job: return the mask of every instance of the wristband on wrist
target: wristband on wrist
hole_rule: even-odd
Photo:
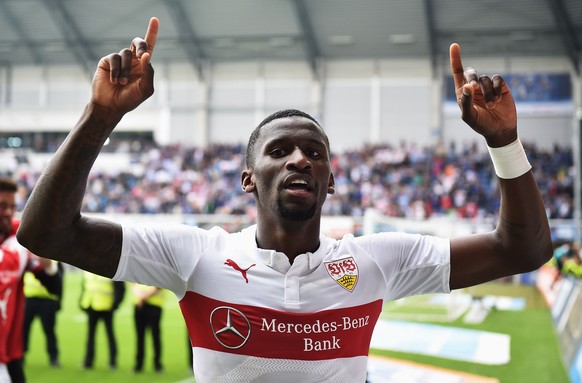
[[[497,176],[503,179],[511,179],[519,177],[529,171],[532,167],[528,160],[522,144],[519,138],[512,143],[502,147],[495,148],[487,147],[494,166],[495,172]]]

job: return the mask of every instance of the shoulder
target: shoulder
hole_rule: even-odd
[[[370,254],[375,254],[384,257],[387,255],[407,257],[414,255],[423,256],[436,253],[448,256],[450,252],[450,239],[428,235],[424,235],[412,233],[394,232],[387,232],[361,236],[351,239],[357,246]]]
[[[201,239],[220,236],[227,233],[222,228],[214,227],[210,229],[206,229],[191,225],[176,223],[167,223],[151,224],[134,223],[130,224],[126,224],[122,226],[124,240],[162,241],[176,241],[195,238]]]

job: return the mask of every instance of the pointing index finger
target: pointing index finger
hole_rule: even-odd
[[[145,36],[145,39],[148,45],[148,53],[153,54],[153,52],[156,42],[158,31],[159,25],[159,21],[156,17],[152,17],[149,22],[148,29]]]
[[[460,47],[457,43],[453,43],[450,47],[450,65],[452,74],[454,79],[455,89],[459,89],[465,84],[464,69],[462,63],[460,51]]]

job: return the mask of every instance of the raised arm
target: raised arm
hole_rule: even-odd
[[[450,48],[450,62],[456,90],[456,95],[462,118],[471,128],[484,137],[492,153],[500,187],[501,199],[498,224],[494,232],[451,239],[451,265],[450,288],[456,289],[481,283],[506,276],[535,270],[549,260],[552,254],[552,247],[549,227],[542,198],[528,162],[523,154],[521,144],[518,140],[516,107],[509,88],[501,76],[478,76],[473,68],[464,69],[461,60],[460,47],[453,43]]]
[[[102,58],[99,62],[92,84],[92,97],[80,119],[44,170],[25,207],[17,235],[18,241],[32,252],[40,256],[65,262],[100,275],[111,277],[116,271],[121,251],[122,238],[120,225],[83,216],[80,211],[90,170],[105,141],[125,114],[134,109],[153,94],[153,69],[150,63],[156,40],[159,22],[156,18],[151,18],[145,38],[134,38],[131,47]]]

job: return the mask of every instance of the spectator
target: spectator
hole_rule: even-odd
[[[413,144],[394,147],[388,144],[370,145],[354,150],[334,154],[331,163],[339,193],[329,197],[323,208],[324,215],[339,215],[362,216],[366,208],[374,208],[389,216],[423,219],[441,216],[451,216],[470,219],[495,218],[499,203],[498,185],[487,155],[474,143],[446,148],[443,144],[421,148]],[[83,211],[105,213],[246,214],[255,201],[236,187],[238,175],[243,168],[242,153],[245,149],[239,145],[214,145],[204,148],[173,146],[132,145],[145,148],[146,154],[134,154],[132,168],[112,171],[95,171],[90,174],[88,187],[83,206]],[[574,170],[572,150],[556,146],[549,150],[542,150],[533,145],[525,145],[540,187],[549,218],[562,219],[573,219]],[[11,175],[18,179],[23,191],[20,200],[25,201],[38,177],[38,169],[33,169],[30,164],[22,164]]]

